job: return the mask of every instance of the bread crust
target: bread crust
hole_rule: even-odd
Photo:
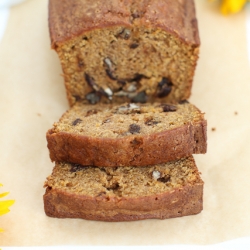
[[[126,137],[113,139],[111,138],[97,138],[85,136],[64,132],[56,132],[52,129],[48,131],[46,136],[51,160],[57,162],[71,162],[86,165],[110,167],[123,166],[142,166],[162,163],[182,158],[194,154],[202,154],[206,153],[207,147],[207,123],[205,119],[201,121],[193,124],[190,123],[174,129],[148,135],[141,136],[137,135],[133,135]]]
[[[122,221],[133,221],[147,219],[165,219],[197,214],[201,212],[203,208],[203,181],[199,179],[199,182],[192,185],[188,185],[181,188],[176,188],[170,192],[146,197],[128,198],[107,197],[103,196],[95,197],[94,198],[86,196],[69,193],[56,189],[47,188],[43,198],[44,200],[44,208],[47,216],[59,218],[79,218],[91,220],[115,222]]]
[[[130,27],[136,25],[149,27],[160,28],[172,34],[183,41],[185,43],[198,47],[200,44],[195,8],[193,0],[178,1],[174,0],[167,0],[163,1],[153,0],[144,0],[140,1],[134,0],[127,0],[119,1],[115,0],[103,1],[79,0],[74,0],[74,2],[66,0],[49,0],[49,28],[52,48],[56,49],[56,47],[65,42],[88,31],[95,29],[100,29],[109,27],[120,26]]]

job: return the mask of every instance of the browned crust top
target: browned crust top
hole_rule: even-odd
[[[100,28],[123,25],[124,26],[142,26],[160,28],[169,32],[178,37],[184,42],[198,47],[200,43],[196,16],[195,18],[195,8],[193,0],[166,0],[162,1],[156,0],[143,0],[139,1],[135,0],[111,0],[107,1],[77,0],[49,0],[49,26],[52,48],[56,48],[60,44],[75,37],[93,29]]]

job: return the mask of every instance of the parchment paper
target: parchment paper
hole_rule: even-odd
[[[5,246],[84,245],[151,245],[174,244],[211,244],[246,236],[250,236],[250,192],[250,163],[249,159],[250,149],[249,145],[250,137],[250,72],[247,57],[246,34],[245,27],[246,19],[245,12],[229,17],[221,16],[215,7],[204,0],[196,0],[196,5],[202,44],[200,58],[196,72],[191,102],[197,105],[206,115],[208,122],[208,154],[195,156],[205,184],[204,195],[204,211],[199,215],[166,220],[150,220],[134,222],[114,223],[88,221],[76,219],[53,219],[44,215],[42,197],[44,193],[43,184],[47,176],[51,173],[53,165],[50,161],[46,144],[45,133],[68,107],[61,72],[61,67],[55,51],[50,50],[47,19],[47,0],[30,0],[12,9],[6,33],[0,44],[0,181],[4,186],[0,191],[11,191],[9,197],[17,201],[11,208],[11,212],[0,218],[0,226],[6,230],[0,236],[0,245]]]

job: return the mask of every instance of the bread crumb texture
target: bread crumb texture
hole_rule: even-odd
[[[177,188],[182,188],[189,185],[193,186],[198,183],[202,183],[199,174],[192,157],[162,164],[137,168],[131,167],[101,168],[90,166],[83,166],[79,164],[62,163],[58,164],[54,167],[52,175],[50,175],[45,183],[45,187],[66,192],[73,195],[82,195],[92,197],[106,196],[107,197],[121,197],[132,198],[156,195],[172,191]]]
[[[80,135],[85,135],[89,137],[120,138],[134,134],[147,135],[173,129],[188,124],[194,124],[204,119],[204,114],[199,111],[196,107],[186,102],[181,104],[173,105],[156,103],[152,104],[126,104],[113,106],[109,105],[84,105],[79,103],[77,104],[62,116],[59,122],[55,123],[54,126],[53,133],[62,132],[72,133]]]

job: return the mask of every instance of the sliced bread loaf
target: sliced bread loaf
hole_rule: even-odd
[[[52,175],[48,177],[45,183],[46,191],[44,198],[44,204],[45,212],[48,216],[62,218],[80,218],[93,220],[110,221],[129,221],[156,218],[163,219],[190,215],[200,213],[203,207],[203,182],[200,177],[194,161],[193,156],[173,162],[151,166],[136,168],[132,167],[100,168],[88,166],[82,166],[78,164],[69,164],[65,163],[57,164],[54,169]]]
[[[193,154],[201,154],[206,153],[207,146],[206,137],[207,124],[203,114],[193,105],[187,102],[175,105],[161,104],[157,103],[151,104],[140,104],[108,105],[100,104],[95,106],[78,103],[69,110],[61,117],[60,121],[54,124],[54,127],[47,132],[47,138],[50,155],[52,161],[61,162],[71,162],[86,165],[109,167],[124,166],[144,166],[167,162],[189,156]]]

